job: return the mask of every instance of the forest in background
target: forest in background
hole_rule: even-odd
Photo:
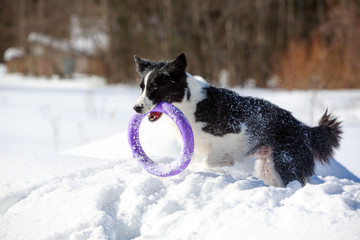
[[[120,82],[125,83],[133,82],[137,77],[133,58],[134,54],[151,59],[172,59],[182,52],[186,54],[188,61],[188,72],[202,76],[211,82],[218,83],[219,75],[226,70],[230,85],[244,85],[251,81],[260,87],[267,87],[275,78],[280,87],[290,89],[309,89],[360,88],[360,0],[230,0],[155,0],[151,1],[129,0],[0,0],[0,61],[4,61],[3,54],[8,47],[22,47],[27,50],[27,36],[32,32],[39,32],[62,39],[68,38],[70,33],[70,18],[74,15],[84,18],[98,19],[104,22],[109,41],[107,49],[99,49],[98,56],[105,64],[107,81],[111,84]]]

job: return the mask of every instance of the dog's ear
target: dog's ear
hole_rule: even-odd
[[[184,73],[186,69],[187,65],[187,62],[186,57],[184,53],[181,53],[177,58],[169,63],[170,71],[177,73]]]
[[[134,55],[134,59],[136,63],[136,68],[137,72],[139,72],[141,74],[146,70],[150,68],[152,66],[152,62],[150,60],[139,58],[138,56]]]

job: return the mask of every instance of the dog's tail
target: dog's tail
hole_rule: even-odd
[[[340,126],[341,122],[337,120],[337,118],[332,117],[330,113],[329,115],[327,109],[322,117],[319,122],[319,126],[311,128],[311,132],[310,137],[311,145],[314,158],[323,163],[329,163],[331,157],[333,157],[334,150],[337,149],[340,145],[342,131]]]

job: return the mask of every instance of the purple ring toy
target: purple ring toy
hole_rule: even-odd
[[[167,177],[176,175],[180,173],[187,167],[191,160],[193,154],[194,148],[194,138],[193,134],[192,129],[186,117],[178,108],[171,104],[166,102],[160,102],[155,106],[151,112],[159,112],[164,113],[170,117],[174,121],[178,127],[181,133],[183,141],[183,145],[179,159],[168,164],[159,164],[153,161],[147,156],[142,147],[140,142],[139,135],[139,129],[142,121],[147,114],[134,114],[130,120],[128,127],[128,141],[132,151],[133,157],[137,159],[139,163],[145,170],[154,175],[162,177]]]

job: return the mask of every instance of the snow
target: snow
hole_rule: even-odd
[[[360,90],[318,91],[290,91],[235,88],[240,94],[258,96],[269,100],[293,112],[296,117],[308,124],[315,125],[327,107],[343,121],[344,133],[340,148],[336,153],[331,166],[317,166],[316,174],[304,188],[296,180],[284,188],[269,187],[249,173],[236,168],[225,168],[222,173],[212,172],[192,165],[179,175],[167,178],[161,178],[150,175],[132,158],[126,135],[127,123],[133,113],[132,107],[141,91],[136,87],[120,85],[115,87],[107,87],[101,84],[101,79],[87,81],[83,75],[74,81],[53,79],[47,80],[6,73],[0,69],[0,239],[210,239],[360,239],[360,166],[357,151],[360,133]],[[140,132],[144,149],[151,157],[178,156],[180,146],[164,116],[155,123],[143,122]]]
[[[14,47],[6,49],[5,53],[4,54],[4,59],[5,61],[9,61],[13,59],[20,58],[24,56],[24,50],[23,48],[19,48]]]

